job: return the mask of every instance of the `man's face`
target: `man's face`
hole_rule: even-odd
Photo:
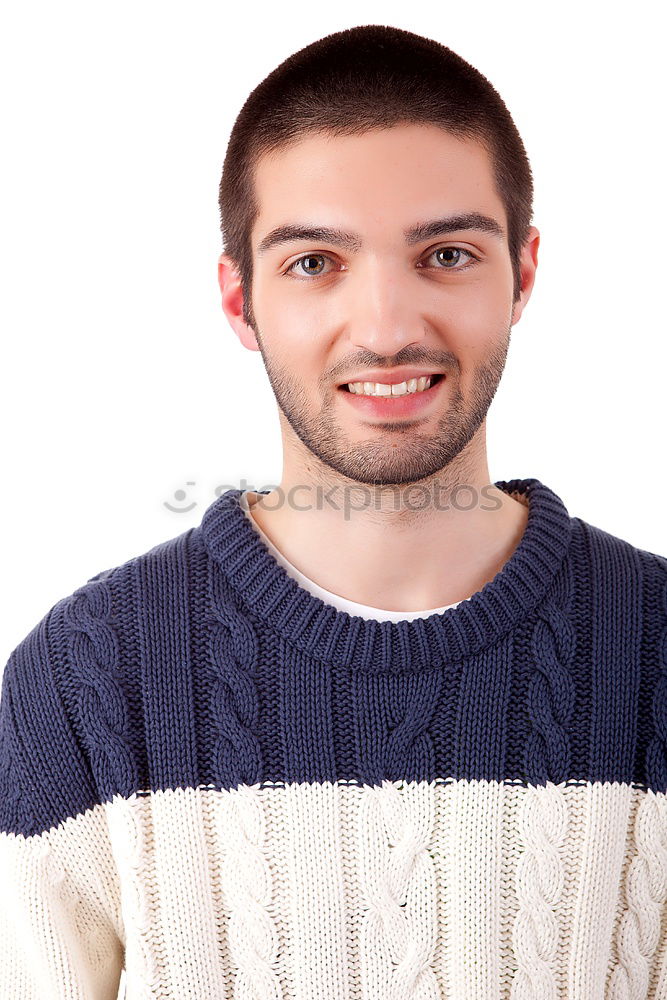
[[[291,432],[327,466],[356,482],[379,485],[413,483],[441,471],[459,455],[481,426],[503,373],[513,321],[513,277],[507,242],[507,218],[493,181],[491,161],[483,147],[432,126],[402,125],[357,136],[312,135],[259,161],[255,176],[259,212],[251,234],[253,258],[252,309],[254,328],[288,440]],[[411,367],[446,376],[424,394],[371,400],[340,387],[349,381],[383,381],[376,370]],[[287,226],[329,228],[355,234],[359,247],[353,248],[334,236],[291,239],[259,252],[260,244],[275,228]],[[470,227],[416,234],[406,242],[405,233],[420,224],[472,213],[494,220],[502,235]],[[399,382],[397,375],[387,375],[386,383]]]

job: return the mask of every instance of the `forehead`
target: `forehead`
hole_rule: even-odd
[[[505,226],[504,206],[495,186],[491,157],[483,145],[473,140],[455,137],[438,126],[403,124],[386,129],[375,129],[360,135],[336,136],[320,133],[312,134],[260,158],[254,172],[255,193],[258,201],[258,213],[252,232],[253,248],[270,228],[287,223],[316,221],[322,224],[340,224],[344,217],[359,226],[364,220],[370,228],[391,226],[402,230],[420,218],[443,214],[443,210],[458,212],[478,211],[494,216]]]

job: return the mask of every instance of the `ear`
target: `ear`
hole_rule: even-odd
[[[218,261],[218,283],[220,288],[222,308],[229,322],[242,344],[250,350],[260,351],[260,347],[253,330],[243,319],[243,307],[244,303],[241,276],[238,267],[228,255],[220,254]]]
[[[538,259],[538,250],[540,238],[540,234],[536,227],[531,226],[521,252],[520,259],[521,283],[520,298],[513,304],[512,325],[516,323],[520,317],[533,289]]]

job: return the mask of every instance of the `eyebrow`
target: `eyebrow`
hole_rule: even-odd
[[[411,246],[425,240],[463,230],[472,230],[489,234],[501,240],[505,239],[505,231],[498,221],[491,217],[477,212],[471,212],[441,218],[418,224],[404,231],[406,245]],[[270,231],[258,244],[257,252],[259,256],[266,254],[269,249],[283,244],[300,240],[324,241],[336,244],[351,252],[357,252],[363,244],[359,234],[335,228],[294,224],[284,224]]]

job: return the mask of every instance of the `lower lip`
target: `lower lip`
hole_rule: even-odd
[[[421,415],[435,400],[447,380],[444,374],[436,383],[424,391],[394,396],[370,396],[353,393],[344,389],[336,390],[342,395],[361,413],[366,415],[388,419],[393,417],[402,418]]]

